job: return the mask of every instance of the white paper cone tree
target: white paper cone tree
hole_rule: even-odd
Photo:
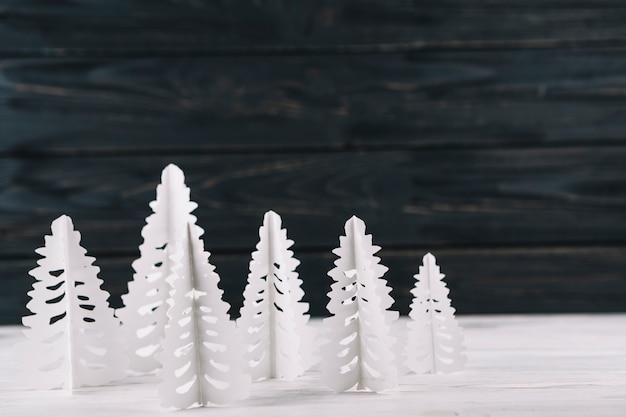
[[[185,185],[183,172],[176,165],[170,164],[163,170],[161,182],[156,188],[156,200],[149,204],[154,213],[147,217],[146,224],[142,230],[143,244],[139,247],[141,256],[132,265],[135,273],[128,285],[128,293],[122,296],[125,307],[117,311],[117,315],[121,320],[130,351],[130,369],[137,372],[152,372],[160,366],[153,355],[159,347],[167,319],[166,312],[167,308],[165,304],[169,294],[170,286],[165,280],[171,273],[171,247],[176,241],[181,240],[186,232],[188,222],[195,223],[196,219],[191,213],[198,205],[190,200],[190,189]]]
[[[299,265],[299,261],[293,257],[293,252],[289,250],[294,241],[288,240],[286,230],[281,228],[281,217],[272,210],[264,214],[264,220],[259,232],[260,240],[252,254],[247,284],[244,293],[244,304],[240,312],[241,316],[237,322],[243,341],[248,348],[246,356],[249,372],[253,380],[279,378],[291,380],[302,374],[316,362],[314,331],[308,325],[308,304],[301,301],[304,294],[295,268]]]
[[[404,351],[405,363],[410,371],[420,374],[424,373],[453,372],[462,370],[466,362],[466,358],[463,353],[463,333],[454,316],[455,310],[451,305],[449,290],[443,280],[444,276],[441,272],[434,256],[428,252],[423,258],[423,265],[419,269],[419,273],[414,276],[417,280],[414,287],[411,291],[414,297],[410,309],[408,328],[407,343]]]
[[[71,390],[83,386],[98,386],[123,377],[128,363],[120,329],[120,325],[108,303],[109,293],[101,288],[102,280],[97,277],[100,268],[93,265],[95,259],[86,255],[86,250],[80,246],[80,233],[74,230],[71,219],[65,215],[56,219],[51,225],[52,235],[45,237],[45,246],[35,251],[44,257],[37,261],[38,267],[28,272],[37,280],[28,294],[31,298],[26,307],[34,314],[23,317],[27,341],[18,347],[22,358],[22,379],[25,384],[40,389],[63,388]]]
[[[164,406],[181,409],[212,404],[223,404],[246,397],[249,391],[250,377],[245,371],[245,346],[239,342],[239,335],[234,322],[230,320],[228,313],[229,305],[221,299],[223,292],[218,287],[219,277],[214,268],[209,262],[209,253],[204,251],[202,242],[199,238],[200,228],[189,223],[189,236],[176,245],[176,253],[172,255],[173,273],[168,279],[172,286],[171,296],[168,300],[169,308],[167,313],[169,320],[162,343],[163,349],[155,355],[162,365],[157,374],[164,380],[158,389]]]
[[[391,290],[382,277],[388,269],[379,263],[381,259],[373,255],[381,248],[372,244],[372,235],[365,235],[365,223],[357,217],[353,217],[345,223],[346,236],[340,236],[340,247],[332,251],[340,258],[335,261],[335,267],[328,274],[335,281],[331,286],[329,294],[330,301],[327,307],[332,316],[324,320],[324,326],[328,340],[322,347],[322,374],[323,382],[336,392],[342,392],[356,386],[357,390],[368,389],[378,392],[395,387],[397,383],[397,372],[395,356],[393,352],[395,339],[390,336],[392,322],[398,319],[398,313],[387,309],[393,304],[393,298],[388,294]]]

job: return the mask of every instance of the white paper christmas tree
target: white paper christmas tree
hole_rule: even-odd
[[[260,240],[252,257],[248,282],[244,291],[244,304],[240,312],[241,316],[237,322],[242,334],[242,339],[248,347],[246,358],[248,362],[248,370],[253,380],[275,378],[294,379],[314,364],[316,360],[313,330],[307,326],[308,318],[308,304],[301,301],[304,294],[295,268],[299,265],[299,261],[293,257],[293,252],[288,250],[294,243],[287,238],[286,230],[281,228],[281,217],[273,211],[265,213],[263,224],[259,231]]]
[[[333,316],[323,320],[328,342],[322,346],[322,366],[323,382],[336,392],[342,392],[356,386],[357,390],[368,389],[376,392],[392,388],[397,385],[397,372],[395,356],[393,352],[395,339],[390,336],[392,322],[398,319],[398,313],[387,309],[394,303],[389,293],[391,289],[382,277],[388,269],[379,263],[381,259],[373,255],[381,248],[372,244],[372,235],[365,235],[365,223],[357,217],[353,217],[345,223],[346,236],[340,236],[340,247],[332,252],[340,257],[335,262],[335,267],[327,274],[336,281],[330,287],[328,310]]]
[[[419,269],[419,273],[414,276],[417,280],[411,292],[414,296],[409,316],[412,320],[408,324],[408,330],[407,343],[404,351],[405,363],[410,370],[416,373],[427,373],[450,372],[462,370],[466,361],[463,351],[463,339],[462,331],[454,316],[455,311],[448,296],[449,292],[434,256],[428,252],[423,258],[423,265]]]
[[[175,252],[171,258],[173,262],[173,273],[168,279],[172,286],[167,313],[169,320],[162,343],[163,349],[155,355],[163,367],[157,372],[164,382],[158,387],[163,406],[181,409],[212,404],[223,404],[247,397],[250,384],[250,377],[245,371],[246,365],[244,356],[245,346],[239,341],[239,333],[228,315],[229,305],[221,299],[223,292],[218,286],[219,277],[209,259],[210,253],[204,252],[203,241],[198,237],[202,230],[190,222],[188,233],[182,241],[175,245]]]
[[[35,251],[44,257],[37,261],[38,267],[28,272],[37,280],[28,295],[32,298],[26,307],[34,314],[23,318],[23,324],[27,327],[24,332],[28,340],[18,347],[22,358],[22,378],[25,384],[38,389],[64,388],[71,390],[83,386],[98,386],[124,377],[128,362],[120,329],[120,325],[107,301],[110,294],[101,288],[102,281],[97,276],[99,268],[93,265],[95,259],[86,255],[86,250],[80,246],[80,233],[74,230],[71,219],[63,214],[51,224],[52,235],[45,237],[45,246]]]
[[[167,308],[165,304],[171,287],[165,280],[171,273],[171,247],[176,241],[181,240],[186,232],[188,222],[195,223],[196,219],[191,213],[198,205],[190,200],[190,189],[184,184],[184,174],[177,166],[170,164],[163,170],[161,182],[156,188],[156,200],[149,204],[154,213],[147,217],[146,224],[142,230],[143,244],[139,247],[141,256],[132,265],[135,273],[128,285],[128,293],[122,296],[125,307],[117,311],[117,316],[121,319],[130,351],[130,369],[137,372],[152,372],[160,366],[153,355],[159,347],[167,319],[166,312]]]

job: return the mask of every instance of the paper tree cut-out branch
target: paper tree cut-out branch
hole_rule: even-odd
[[[218,287],[219,277],[214,268],[209,262],[209,253],[203,250],[203,241],[199,239],[200,228],[190,223],[187,237],[174,246],[176,251],[172,256],[173,266],[173,273],[168,279],[172,286],[171,296],[168,300],[169,308],[167,312],[169,320],[165,330],[165,338],[162,343],[163,350],[157,353],[156,357],[163,366],[157,373],[164,380],[158,389],[164,406],[182,409],[211,404],[222,404],[247,397],[251,378],[245,371],[246,366],[244,356],[245,346],[240,343],[238,331],[228,315],[229,306],[221,297],[223,293]]]
[[[18,347],[22,358],[22,378],[25,384],[40,389],[63,388],[71,390],[83,386],[103,385],[113,380],[123,378],[128,363],[119,324],[107,301],[109,294],[101,288],[102,280],[97,277],[100,268],[93,265],[95,259],[86,255],[86,250],[80,246],[80,233],[74,230],[71,219],[65,215],[56,219],[51,225],[52,235],[45,236],[45,245],[35,251],[44,257],[37,261],[38,267],[28,272],[37,280],[28,294],[31,298],[26,307],[34,314],[23,317],[27,341]]]
[[[246,358],[248,362],[248,370],[253,380],[276,378],[293,379],[300,375],[314,364],[316,359],[313,329],[308,326],[308,304],[301,301],[304,294],[295,268],[299,265],[299,261],[293,257],[293,252],[289,250],[294,241],[288,240],[286,230],[281,228],[281,217],[273,211],[265,213],[263,224],[259,231],[260,240],[252,257],[247,285],[244,291],[244,304],[241,310],[241,316],[237,322],[245,345],[249,346]]]
[[[451,305],[449,297],[449,290],[443,280],[444,276],[441,272],[434,256],[428,252],[423,258],[423,265],[419,269],[419,273],[414,276],[417,280],[411,292],[414,296],[409,316],[411,320],[408,324],[407,344],[404,351],[405,363],[409,370],[419,374],[424,373],[453,372],[462,370],[466,362],[466,358],[463,353],[463,339],[462,331],[454,316],[455,310]]]
[[[152,372],[160,366],[153,355],[159,347],[167,319],[166,312],[167,308],[165,304],[169,294],[170,286],[165,280],[171,273],[171,246],[177,241],[183,239],[188,222],[195,223],[196,219],[191,213],[198,205],[190,200],[190,189],[185,185],[183,172],[176,165],[170,164],[163,170],[161,182],[156,188],[156,200],[150,203],[153,213],[147,219],[141,233],[144,240],[140,248],[140,257],[132,265],[135,273],[128,285],[128,293],[122,296],[125,307],[117,311],[117,315],[121,320],[130,351],[130,369],[137,372]]]
[[[395,339],[390,336],[392,322],[398,319],[398,313],[387,309],[394,303],[389,293],[391,289],[382,277],[388,269],[379,263],[381,259],[373,255],[381,248],[372,244],[372,235],[365,235],[365,223],[357,217],[353,217],[345,223],[346,236],[340,236],[340,247],[332,251],[339,257],[335,262],[335,267],[327,274],[336,281],[330,287],[328,309],[332,316],[324,320],[324,327],[329,341],[322,346],[322,366],[323,382],[336,392],[342,392],[356,386],[357,390],[368,389],[376,392],[392,388],[397,385],[397,372],[395,356],[393,351]]]

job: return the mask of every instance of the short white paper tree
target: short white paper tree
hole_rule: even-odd
[[[109,293],[101,288],[102,280],[97,277],[100,268],[93,265],[95,258],[86,256],[86,250],[80,246],[80,233],[74,230],[71,219],[63,214],[51,224],[52,235],[45,236],[45,246],[35,251],[42,256],[37,267],[28,273],[37,280],[28,294],[31,298],[26,307],[34,314],[22,318],[27,339],[19,348],[22,359],[22,378],[25,384],[40,389],[63,388],[71,390],[83,386],[105,385],[110,381],[123,378],[128,362],[120,329],[120,325],[108,303]]]
[[[116,311],[121,320],[130,351],[130,369],[137,372],[152,372],[160,366],[153,355],[159,347],[167,319],[166,312],[167,308],[165,304],[171,287],[165,280],[171,273],[171,247],[177,240],[181,240],[184,235],[188,222],[194,223],[196,219],[191,213],[198,205],[190,200],[190,189],[185,185],[183,172],[175,165],[170,164],[163,170],[161,182],[156,188],[156,200],[149,204],[154,212],[147,219],[141,233],[144,240],[140,248],[140,257],[132,265],[135,273],[128,285],[128,293],[122,296],[125,307]]]
[[[182,409],[211,404],[222,404],[247,397],[251,378],[245,371],[246,365],[244,356],[245,346],[241,344],[235,324],[228,315],[229,305],[221,298],[223,291],[218,288],[219,278],[214,266],[209,263],[209,253],[203,250],[203,241],[199,239],[200,228],[190,223],[189,232],[185,239],[175,245],[176,251],[172,256],[173,266],[173,273],[168,279],[173,287],[168,300],[169,308],[167,312],[169,321],[165,329],[165,337],[162,343],[163,349],[155,355],[162,365],[157,374],[164,380],[158,389],[164,406]]]
[[[466,362],[466,358],[463,353],[463,336],[462,331],[454,316],[455,310],[451,305],[449,297],[449,290],[443,280],[445,274],[442,274],[434,256],[428,252],[423,258],[423,265],[419,269],[419,273],[414,276],[417,280],[414,287],[411,291],[414,297],[409,316],[407,343],[404,351],[405,363],[410,371],[420,374],[424,373],[453,372],[462,370]]]
[[[393,304],[393,298],[388,294],[391,290],[382,277],[388,269],[379,263],[381,259],[373,255],[381,248],[372,244],[372,235],[365,235],[365,223],[357,217],[353,217],[345,223],[346,236],[340,236],[340,247],[332,252],[340,257],[335,262],[335,267],[328,274],[335,281],[331,286],[329,294],[330,301],[327,307],[332,316],[324,320],[324,326],[328,342],[322,346],[322,366],[323,382],[336,392],[342,392],[356,386],[357,390],[368,389],[377,392],[395,387],[397,383],[397,372],[394,348],[395,339],[390,336],[392,322],[398,319],[398,313],[387,309]]]
[[[309,317],[307,303],[301,301],[304,294],[298,274],[294,269],[300,264],[289,249],[293,244],[292,240],[287,239],[286,229],[281,229],[281,217],[272,210],[264,214],[264,220],[259,232],[260,240],[252,254],[247,284],[244,293],[244,303],[237,323],[242,333],[242,340],[248,348],[246,356],[249,372],[253,380],[277,378],[292,380],[303,373],[316,362],[315,344],[315,333],[307,324]]]

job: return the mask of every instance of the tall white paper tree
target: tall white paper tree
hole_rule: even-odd
[[[398,319],[398,313],[387,309],[393,304],[393,299],[389,294],[390,290],[382,276],[389,269],[379,263],[381,259],[373,255],[381,248],[372,244],[372,235],[365,235],[365,222],[354,216],[345,223],[346,236],[340,236],[340,247],[332,251],[340,258],[335,261],[335,267],[328,274],[335,281],[330,288],[328,309],[332,316],[324,320],[324,326],[328,342],[322,346],[322,371],[324,383],[336,392],[341,392],[356,386],[357,390],[368,389],[376,392],[392,388],[397,384],[397,370],[393,350],[395,339],[390,336],[392,322]]]
[[[153,355],[159,347],[167,319],[166,312],[167,308],[166,304],[170,288],[165,279],[171,274],[171,246],[178,240],[182,240],[189,221],[193,223],[197,220],[191,213],[198,205],[190,200],[190,189],[185,185],[183,172],[175,165],[170,164],[162,172],[161,183],[156,188],[156,200],[150,203],[153,213],[147,219],[141,233],[144,240],[140,248],[140,256],[132,265],[135,273],[128,285],[128,293],[122,296],[125,307],[117,311],[117,315],[121,320],[130,351],[130,369],[137,372],[152,372],[160,366]]]
[[[454,316],[455,310],[451,305],[449,290],[443,280],[445,275],[441,273],[434,256],[428,252],[423,258],[423,265],[419,269],[419,273],[414,276],[417,280],[414,287],[411,291],[414,297],[409,315],[412,320],[408,324],[408,330],[407,343],[404,351],[405,363],[410,370],[416,373],[454,372],[463,369],[466,359],[463,353],[463,333]]]
[[[28,273],[37,280],[28,294],[31,298],[26,307],[34,314],[22,318],[27,339],[19,348],[22,359],[22,378],[25,384],[40,389],[63,388],[71,390],[85,385],[96,386],[124,377],[128,362],[120,329],[120,325],[108,303],[109,293],[101,288],[102,280],[97,277],[100,268],[93,265],[95,258],[86,256],[86,250],[80,246],[80,233],[74,230],[70,217],[62,215],[51,224],[52,235],[45,236],[45,246],[35,251],[42,256],[37,267]]]
[[[264,214],[264,220],[259,232],[260,240],[252,254],[247,284],[244,293],[244,303],[237,323],[242,333],[242,338],[248,349],[246,356],[249,372],[253,380],[276,378],[293,379],[300,375],[314,364],[316,359],[313,329],[308,326],[308,304],[301,301],[304,294],[298,274],[295,270],[299,263],[289,248],[293,245],[293,241],[289,240],[285,229],[281,229],[281,217],[272,210]]]
[[[164,406],[182,409],[200,405],[205,406],[211,403],[222,404],[247,397],[251,378],[245,371],[246,365],[244,356],[245,346],[240,343],[238,330],[228,315],[229,305],[221,298],[223,291],[218,288],[219,278],[214,266],[209,263],[209,252],[204,252],[203,241],[198,237],[202,230],[190,222],[189,233],[176,246],[176,251],[171,258],[173,262],[173,273],[168,279],[173,287],[168,300],[169,308],[167,313],[169,320],[162,343],[163,350],[157,353],[156,357],[163,366],[157,373],[164,380],[158,389]]]

